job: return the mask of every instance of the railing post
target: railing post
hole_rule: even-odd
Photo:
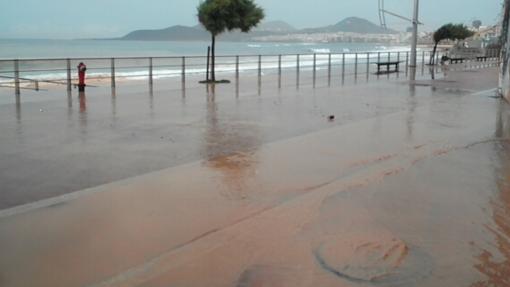
[[[369,80],[370,68],[370,52],[367,52],[366,63],[366,77],[367,81]]]
[[[19,60],[17,59],[15,60],[14,61],[14,71],[15,89],[15,95],[20,95],[20,79],[19,64]]]
[[[400,52],[397,52],[397,62],[400,62]],[[397,77],[399,77],[400,71],[400,69],[397,69]],[[401,65],[397,64],[397,68],[398,67]]]
[[[258,90],[258,94],[260,97],[261,93],[262,77],[262,56],[260,55],[258,55],[258,81],[257,79],[258,85],[257,84]]]
[[[153,58],[151,57],[149,57],[149,83],[151,87],[153,84]]]
[[[422,59],[421,72],[422,76],[424,74],[425,66],[425,53],[426,55],[425,51],[422,51]]]
[[[342,53],[342,74],[341,72],[342,80],[342,84],[344,84],[345,80],[345,53]]]
[[[355,80],[357,79],[358,69],[358,53],[355,53],[355,73],[354,71]]]
[[[67,91],[72,91],[72,85],[71,68],[71,61],[68,57],[68,59],[66,59],[67,79]]]
[[[381,52],[378,52],[377,57],[377,62],[380,63],[381,61]],[[377,77],[379,80],[380,72],[379,67],[378,65]]]
[[[236,59],[235,69],[236,77],[237,82],[239,79],[239,57],[237,54]]]
[[[409,66],[409,52],[406,52],[406,59],[405,74],[407,78]]]
[[[260,55],[258,55],[258,77],[260,78],[262,75],[262,56]]]
[[[181,66],[181,79],[182,83],[184,83],[186,79],[186,58],[184,57],[182,57],[181,60],[182,61]]]
[[[300,73],[300,56],[301,55],[297,54],[296,71],[296,83],[299,87]]]
[[[116,75],[115,74],[115,58],[111,58],[111,86],[114,87],[116,86],[116,82],[115,79]]]
[[[282,74],[282,55],[278,55],[278,75],[281,76]]]
[[[313,87],[315,87],[316,83],[316,55],[314,52],[313,57]]]
[[[390,62],[391,60],[391,52],[388,52],[387,55],[387,61]],[[389,64],[387,67],[387,77],[389,80],[390,76],[389,69]]]
[[[278,87],[281,88],[281,84],[282,70],[282,55],[279,55],[278,58]]]
[[[330,52],[328,55],[328,86],[332,85],[331,84],[331,77],[332,61],[332,55]]]

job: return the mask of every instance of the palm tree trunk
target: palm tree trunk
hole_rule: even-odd
[[[211,54],[211,81],[214,82],[216,81],[215,74],[215,36],[213,33],[212,37]]]
[[[434,62],[436,52],[437,50],[438,42],[436,42],[434,46],[433,50],[429,63],[430,65],[434,65],[435,63],[434,64],[435,60]]]

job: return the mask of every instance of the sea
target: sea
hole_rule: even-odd
[[[25,79],[44,80],[61,80],[66,78],[66,58],[72,58],[73,71],[78,62],[83,61],[88,65],[88,77],[106,77],[110,75],[110,58],[124,58],[137,57],[133,60],[121,59],[116,62],[116,76],[131,77],[135,79],[149,77],[147,57],[189,57],[185,73],[205,73],[205,56],[210,43],[197,41],[189,42],[141,41],[105,40],[54,40],[32,39],[0,39],[0,83],[11,81],[13,76],[13,59],[19,59],[20,76]],[[277,59],[273,56],[283,54],[282,64],[283,68],[296,68],[295,54],[305,54],[301,59],[300,67],[305,68],[313,65],[312,58],[314,53],[318,54],[317,65],[327,63],[327,54],[334,54],[332,62],[337,64],[341,61],[340,54],[346,53],[344,61],[351,64],[354,60],[355,53],[370,52],[410,51],[407,45],[395,45],[375,43],[302,43],[246,42],[227,42],[217,41],[216,55],[220,57],[217,61],[217,72],[230,73],[235,70],[235,55],[240,55],[240,60],[239,68],[240,72],[251,71],[258,68],[257,55],[264,55],[262,67],[265,71],[277,68]],[[181,76],[181,59],[160,59],[154,59],[153,77],[158,78]]]

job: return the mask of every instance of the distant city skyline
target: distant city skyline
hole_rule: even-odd
[[[80,2],[73,0],[17,0],[4,2],[0,11],[0,38],[41,38],[64,39],[96,37],[120,37],[131,31],[141,29],[157,29],[177,25],[193,26],[197,24],[196,7],[200,1],[196,0],[150,0],[150,5],[138,0],[90,0],[86,2]],[[266,21],[282,20],[298,28],[316,27],[334,24],[344,18],[354,16],[364,18],[378,24],[377,0],[277,0],[257,0],[256,2],[266,10]],[[478,19],[485,25],[496,25],[501,8],[501,0],[421,0],[420,16],[423,23],[422,30],[432,30],[447,22],[463,23],[470,25],[473,20]],[[413,0],[386,0],[388,10],[404,15],[411,15]],[[388,27],[403,31],[408,24],[395,18],[388,17]]]

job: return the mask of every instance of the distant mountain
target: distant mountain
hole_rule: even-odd
[[[152,41],[175,41],[179,40],[186,41],[196,41],[208,39],[210,37],[208,32],[203,29],[198,29],[197,27],[179,26],[179,25],[163,29],[153,30],[140,30],[134,31],[120,38],[122,40]]]
[[[178,25],[163,29],[151,30],[140,30],[134,31],[120,38],[120,40],[151,41],[201,41],[210,39],[210,34],[200,25],[196,25],[191,27]],[[273,21],[271,22],[266,22],[261,24],[250,33],[242,33],[238,31],[227,32],[220,35],[219,39],[230,41],[239,41],[246,40],[252,37],[257,37],[278,34],[291,33],[297,30],[290,25],[282,21]]]
[[[283,21],[270,21],[268,22],[264,22],[254,29],[254,31],[269,32],[286,33],[290,33],[295,32],[298,30],[289,24]]]
[[[303,29],[302,32],[307,33],[326,33],[347,32],[363,34],[393,34],[398,32],[390,29],[386,29],[367,20],[362,18],[354,17],[349,17],[337,23],[337,24],[324,27],[308,29]]]
[[[345,19],[334,25],[324,27],[298,30],[287,23],[282,21],[272,21],[262,23],[250,33],[242,33],[238,31],[229,32],[221,34],[219,39],[229,41],[242,41],[249,40],[256,37],[261,37],[275,35],[282,35],[300,33],[326,33],[349,32],[363,34],[389,34],[396,33],[395,31],[383,28],[365,19],[355,17],[351,17]],[[157,41],[202,41],[210,39],[210,35],[200,24],[192,27],[184,26],[174,26],[163,29],[151,30],[142,30],[134,31],[120,38],[120,40]]]

